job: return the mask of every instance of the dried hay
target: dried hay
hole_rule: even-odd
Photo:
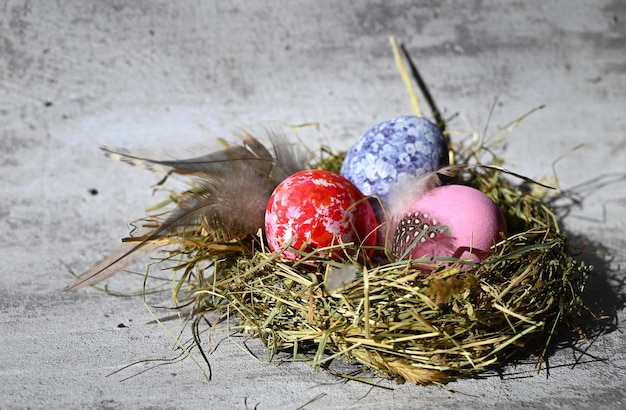
[[[172,299],[175,306],[191,306],[195,342],[200,344],[197,324],[209,313],[217,314],[219,321],[236,320],[236,328],[262,340],[272,356],[278,352],[290,352],[294,359],[309,361],[317,369],[327,369],[330,362],[336,359],[359,362],[378,375],[420,384],[441,383],[455,378],[472,376],[506,363],[517,355],[536,353],[538,370],[543,362],[547,347],[557,328],[582,310],[581,295],[591,267],[575,262],[570,255],[567,235],[562,231],[554,211],[546,203],[549,196],[558,194],[528,183],[515,184],[510,177],[496,168],[468,167],[457,176],[455,182],[477,187],[495,201],[506,217],[510,235],[498,243],[492,256],[466,270],[461,269],[461,261],[442,258],[443,264],[431,274],[424,273],[419,260],[378,263],[368,260],[358,246],[348,243],[335,246],[346,251],[344,261],[324,259],[316,254],[304,254],[295,262],[268,250],[262,234],[225,242],[201,225],[182,235],[159,239],[171,248],[167,261],[179,261],[171,269],[179,275],[174,282]],[[502,159],[495,156],[484,141],[471,134],[464,141],[450,144],[450,156],[455,163],[502,165]],[[343,154],[329,154],[329,149],[322,149],[311,167],[339,171]],[[503,129],[496,140],[504,138],[523,117]],[[154,218],[146,218],[145,223],[154,224]],[[128,242],[142,240],[129,236]]]

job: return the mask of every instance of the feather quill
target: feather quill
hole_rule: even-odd
[[[244,134],[241,145],[228,147],[221,151],[185,160],[162,161],[140,157],[122,149],[103,148],[105,155],[129,164],[152,170],[196,175],[196,184],[201,188],[195,192],[187,192],[162,223],[137,243],[128,243],[97,263],[77,278],[66,290],[76,290],[108,278],[119,272],[154,248],[160,238],[173,235],[184,235],[187,230],[205,227],[218,239],[226,241],[240,236],[254,234],[264,225],[264,213],[266,205],[275,187],[288,176],[306,167],[306,153],[297,145],[290,143],[284,134],[268,131],[270,149],[249,134]]]
[[[71,284],[64,289],[66,291],[73,291],[78,290],[84,287],[92,285],[108,278],[123,270],[133,263],[137,262],[144,258],[148,253],[154,249],[151,243],[144,241],[140,243],[125,243],[120,247],[99,261],[81,275]]]

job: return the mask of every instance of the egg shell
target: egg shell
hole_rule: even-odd
[[[412,258],[447,256],[470,260],[477,263],[492,253],[491,247],[501,239],[501,234],[506,235],[507,227],[503,214],[492,200],[482,192],[474,188],[461,185],[448,185],[435,188],[425,193],[411,205],[400,222],[394,236],[394,248],[397,254],[404,254],[415,241],[424,227],[448,226],[449,234],[443,230],[431,230],[424,235],[410,252]]]
[[[265,216],[266,237],[270,248],[273,252],[292,240],[291,248],[307,251],[340,243],[351,242],[371,246],[376,245],[377,223],[372,206],[355,185],[341,175],[323,170],[308,170],[296,173],[279,184],[272,194],[267,205]],[[299,256],[288,250],[282,254],[288,258],[295,259]]]
[[[405,175],[421,176],[448,164],[448,149],[444,138],[437,126],[425,118],[413,116],[400,116],[380,123],[363,134],[355,143],[347,153],[341,169],[341,174],[350,180],[366,195],[377,195],[384,200],[389,190],[390,184],[397,181]]]

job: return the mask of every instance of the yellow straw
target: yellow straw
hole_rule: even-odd
[[[420,117],[422,116],[418,97],[414,90],[412,86],[410,77],[407,71],[401,56],[395,37],[391,36],[389,40],[391,44],[396,65],[401,77],[408,92],[414,112],[416,116]]]

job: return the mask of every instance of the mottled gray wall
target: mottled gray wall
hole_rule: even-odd
[[[1,334],[0,407],[163,408],[186,406],[232,408],[294,408],[314,399],[311,408],[455,408],[484,407],[515,408],[527,404],[539,407],[623,407],[626,348],[621,329],[598,338],[575,367],[579,352],[566,348],[555,353],[549,378],[534,375],[532,362],[504,369],[504,376],[454,383],[450,390],[380,382],[394,391],[339,381],[327,374],[315,374],[305,364],[269,364],[254,359],[238,347],[243,339],[225,340],[211,357],[215,379],[207,385],[190,360],[141,373],[143,365],[106,378],[106,374],[138,359],[175,355],[165,331],[153,324],[139,299],[115,298],[92,291],[64,295],[60,290],[72,280],[64,265],[81,270],[112,249],[127,232],[127,223],[160,198],[151,196],[156,176],[104,159],[97,150],[98,145],[124,146],[179,153],[259,121],[318,122],[322,130],[310,144],[325,140],[342,149],[376,122],[412,110],[393,61],[387,37],[394,34],[412,53],[444,114],[461,113],[450,128],[483,130],[495,98],[499,101],[490,124],[492,131],[542,103],[547,107],[525,120],[506,142],[507,166],[536,179],[551,173],[553,161],[578,145],[586,144],[556,164],[563,189],[600,177],[565,221],[574,234],[585,234],[591,245],[603,244],[614,259],[600,271],[623,280],[626,190],[623,178],[626,155],[626,4],[622,1],[360,1],[259,1],[0,1],[0,288]],[[123,274],[113,282],[120,289],[136,288],[141,279]],[[265,352],[252,341],[251,347],[263,360]],[[620,294],[607,294],[618,305]]]

